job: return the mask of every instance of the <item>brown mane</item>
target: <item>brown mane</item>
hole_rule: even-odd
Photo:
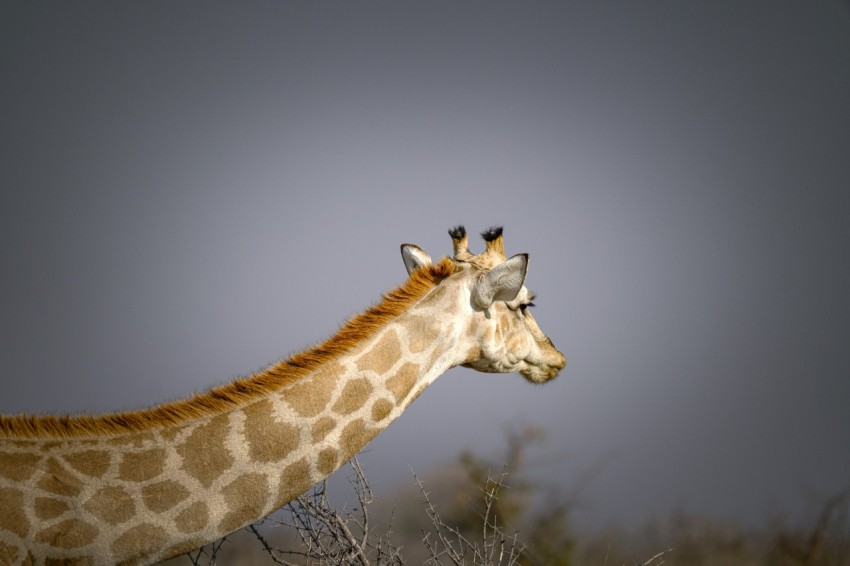
[[[79,415],[74,416],[4,415],[0,414],[0,438],[55,438],[107,436],[131,432],[140,432],[177,424],[209,415],[220,413],[272,392],[306,375],[349,351],[406,310],[435,286],[455,271],[455,263],[447,257],[438,264],[415,270],[405,283],[384,295],[382,301],[348,320],[333,337],[249,377],[241,378],[186,399],[136,411],[106,414],[97,416]]]

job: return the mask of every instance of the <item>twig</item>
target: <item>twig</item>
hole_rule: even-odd
[[[664,563],[663,558],[662,560],[663,555],[667,554],[673,551],[674,549],[672,546],[662,551],[651,557],[639,566],[650,566],[655,560],[660,559],[659,566]]]

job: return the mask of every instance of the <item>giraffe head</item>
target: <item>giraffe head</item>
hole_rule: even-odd
[[[553,379],[566,364],[566,360],[539,327],[529,309],[533,306],[534,296],[524,285],[528,264],[528,254],[518,254],[506,259],[501,228],[492,228],[481,234],[487,244],[484,253],[474,255],[469,251],[467,233],[462,225],[448,231],[453,241],[456,272],[441,284],[448,288],[459,319],[460,336],[458,364],[484,372],[519,373],[530,382],[540,383]],[[409,273],[432,263],[429,255],[419,247],[411,244],[404,244],[401,248],[404,263]]]

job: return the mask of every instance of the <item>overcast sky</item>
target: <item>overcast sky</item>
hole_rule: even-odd
[[[129,409],[174,399],[248,373],[330,335],[341,322],[405,279],[398,244],[416,242],[436,258],[452,250],[446,228],[464,223],[471,232],[504,223],[507,252],[531,254],[528,286],[538,293],[536,318],[570,362],[556,382],[534,388],[517,375],[486,375],[458,368],[447,373],[374,443],[365,461],[377,491],[410,481],[409,465],[422,472],[452,460],[463,447],[497,453],[506,422],[532,423],[550,431],[546,450],[567,457],[544,465],[537,472],[569,489],[581,470],[605,464],[586,491],[578,521],[634,520],[675,509],[754,522],[777,512],[803,517],[820,499],[850,486],[850,13],[848,2],[770,2],[513,2],[225,3],[4,2],[0,7],[0,350],[4,362],[0,411],[72,412]]]

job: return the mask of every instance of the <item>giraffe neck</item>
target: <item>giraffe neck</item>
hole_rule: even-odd
[[[437,290],[344,354],[280,388],[219,413],[147,431],[133,432],[106,438],[0,440],[0,507],[13,511],[0,515],[0,564],[24,559],[24,547],[42,556],[92,558],[95,563],[145,563],[181,554],[255,521],[288,502],[345,463],[400,414],[438,376],[457,362],[458,331],[452,316],[435,316],[435,308],[445,309],[445,288]],[[14,483],[29,482],[35,489],[23,491]]]

